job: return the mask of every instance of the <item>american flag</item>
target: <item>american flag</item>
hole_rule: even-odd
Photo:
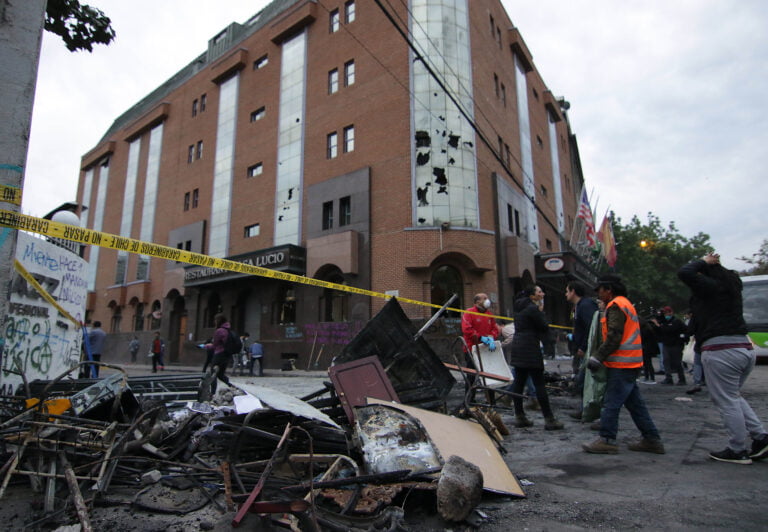
[[[590,247],[596,247],[596,241],[595,237],[596,235],[594,221],[591,207],[590,207],[586,190],[582,190],[581,200],[576,218],[580,218],[584,220],[586,238]]]

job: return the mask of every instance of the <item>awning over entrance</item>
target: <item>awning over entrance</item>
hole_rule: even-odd
[[[306,248],[289,244],[229,257],[228,260],[240,262],[253,266],[268,268],[273,270],[301,275],[306,273]],[[210,283],[247,277],[250,275],[216,268],[197,266],[186,266],[184,273],[184,287],[205,285]]]

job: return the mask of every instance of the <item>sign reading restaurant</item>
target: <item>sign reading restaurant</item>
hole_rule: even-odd
[[[252,266],[261,267],[301,275],[305,275],[306,263],[306,249],[293,245],[286,245],[235,256],[228,257],[228,260],[239,262]],[[194,266],[186,266],[184,276],[184,286],[191,286],[244,277],[248,275],[217,268]]]

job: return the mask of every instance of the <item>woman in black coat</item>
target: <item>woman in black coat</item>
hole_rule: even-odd
[[[510,365],[514,367],[515,377],[511,391],[516,394],[513,399],[517,427],[528,427],[533,425],[532,421],[527,418],[523,409],[523,392],[528,376],[532,379],[545,421],[545,430],[557,430],[563,428],[563,424],[555,419],[549,401],[544,381],[544,364],[541,344],[548,333],[549,323],[543,311],[544,292],[539,286],[535,286],[522,292],[514,304],[515,333],[511,344]]]

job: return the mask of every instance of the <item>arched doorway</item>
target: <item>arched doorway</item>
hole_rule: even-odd
[[[443,306],[453,294],[457,294],[458,298],[450,306],[456,308],[464,308],[463,299],[463,288],[464,284],[460,271],[451,265],[443,264],[434,269],[430,281],[430,303]],[[443,316],[450,317],[458,317],[459,313],[452,311],[447,311]],[[433,309],[433,313],[437,311],[437,309]]]
[[[168,321],[168,346],[169,362],[178,362],[179,356],[186,334],[186,317],[185,300],[175,288],[167,295],[166,300],[171,309]]]
[[[323,322],[341,322],[348,321],[349,317],[349,293],[328,288],[324,288],[318,302],[318,321]],[[336,284],[347,284],[341,271],[337,266],[329,265],[318,271],[316,278]]]

